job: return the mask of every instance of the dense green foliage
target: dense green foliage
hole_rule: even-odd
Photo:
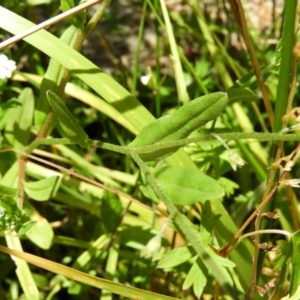
[[[78,9],[72,16],[68,13],[74,9],[73,0],[27,0],[17,1],[3,0],[0,7],[0,119],[2,146],[0,153],[0,248],[1,280],[0,299],[241,299],[300,299],[300,269],[300,218],[296,188],[300,186],[297,162],[299,134],[291,132],[300,123],[297,91],[299,47],[297,43],[298,18],[295,0],[286,1],[279,11],[275,6],[269,23],[263,27],[256,24],[255,13],[248,4],[242,7],[240,2],[221,3],[217,1],[123,1],[95,0],[76,4]],[[61,9],[65,12],[58,21],[53,18]],[[35,23],[50,21],[37,30]],[[19,37],[14,40],[9,39],[10,34]]]

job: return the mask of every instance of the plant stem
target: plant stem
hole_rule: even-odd
[[[226,274],[222,273],[226,270],[224,268],[219,268],[215,260],[213,259],[212,254],[202,243],[200,234],[186,216],[180,213],[177,208],[172,202],[165,194],[158,184],[147,166],[135,151],[131,150],[130,154],[133,159],[137,164],[147,179],[147,180],[157,195],[163,202],[166,206],[169,212],[169,218],[174,220],[174,222],[178,227],[181,232],[191,244],[196,252],[203,261],[206,266],[209,270],[214,271],[213,274],[216,279],[224,289],[228,291],[232,296],[236,293],[228,283],[226,279]]]
[[[247,48],[253,67],[254,72],[256,76],[260,89],[262,93],[264,105],[268,115],[271,126],[274,122],[274,115],[270,100],[268,95],[268,91],[263,78],[262,74],[255,52],[251,39],[248,28],[241,1],[239,0],[229,0],[230,4],[239,26]]]

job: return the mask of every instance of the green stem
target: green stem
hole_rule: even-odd
[[[178,228],[181,232],[191,244],[200,258],[202,258],[208,270],[212,271],[216,279],[224,289],[228,291],[232,295],[236,294],[234,290],[226,278],[227,277],[225,273],[226,272],[225,268],[220,268],[220,267],[213,258],[213,252],[208,251],[209,248],[207,248],[203,245],[200,234],[186,216],[180,213],[177,208],[172,202],[165,194],[158,184],[147,166],[135,151],[131,150],[130,152],[131,156],[136,163],[144,174],[147,180],[157,195],[163,202],[166,206],[169,212],[169,218],[173,219]]]
[[[133,76],[131,90],[131,94],[134,95],[136,94],[136,89],[137,81],[140,65],[140,53],[143,35],[144,31],[144,27],[146,15],[147,3],[145,0],[142,11],[142,15],[139,28],[138,36],[138,40],[135,58],[135,62]]]
[[[279,75],[277,89],[275,110],[275,114],[273,132],[280,132],[282,125],[282,118],[286,111],[287,105],[290,86],[291,72],[291,65],[293,53],[294,36],[295,20],[296,12],[297,0],[290,0],[285,2],[284,16],[283,33],[282,39],[281,58],[281,62],[279,71]]]
[[[137,154],[141,154],[162,149],[165,149],[184,146],[191,143],[196,143],[200,142],[205,141],[215,140],[215,137],[209,134],[198,137],[183,139],[173,141],[163,142],[155,144],[133,148],[130,148],[126,146],[120,146],[90,139],[87,141],[87,145],[99,147],[105,149],[123,154],[130,154],[133,149]],[[218,136],[225,140],[231,140],[254,139],[264,141],[300,141],[300,135],[296,134],[267,133],[248,132],[233,132],[229,133],[219,133]],[[71,144],[76,144],[76,143],[67,138],[48,138],[46,139],[38,139],[31,143],[31,145],[27,148],[26,152],[31,153],[33,149],[34,149],[40,145],[51,145],[60,144],[64,145]]]

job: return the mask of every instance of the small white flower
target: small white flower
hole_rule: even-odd
[[[146,246],[142,251],[141,253],[141,257],[148,258],[152,257],[154,261],[156,259],[160,250],[161,246],[161,242],[162,236],[161,238],[161,233],[159,233],[151,239],[149,240]]]
[[[15,61],[11,60],[9,60],[7,56],[3,54],[0,54],[0,79],[10,78],[12,75],[12,73],[15,69],[16,71],[16,65]]]
[[[284,180],[280,183],[284,183],[283,184],[291,186],[291,187],[300,188],[300,179],[286,179],[288,180]]]
[[[147,86],[151,78],[151,75],[144,75],[143,77],[142,75],[140,79],[143,85]]]
[[[237,153],[230,150],[228,153],[229,159],[229,161],[234,171],[236,171],[237,167],[241,167],[245,165],[246,163],[247,162],[243,160]]]

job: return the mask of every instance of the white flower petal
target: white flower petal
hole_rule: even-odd
[[[151,78],[151,75],[144,75],[143,77],[142,75],[140,79],[143,85],[148,85],[149,82]]]
[[[232,151],[229,151],[228,156],[229,154],[229,161],[234,171],[236,171],[237,167],[241,167],[245,165],[246,163],[246,161],[245,161],[236,153]]]
[[[12,75],[12,71],[16,70],[17,67],[15,62],[13,60],[9,60],[7,56],[3,54],[0,54],[0,79],[10,78]]]
[[[300,188],[300,179],[285,179],[287,180],[283,180],[282,183],[285,183],[283,184],[288,185],[292,187],[299,188]]]
[[[141,257],[148,258],[152,257],[153,259],[154,260],[155,260],[158,254],[161,247],[161,234],[159,233],[151,239],[149,240],[146,246],[142,251],[141,253]]]

